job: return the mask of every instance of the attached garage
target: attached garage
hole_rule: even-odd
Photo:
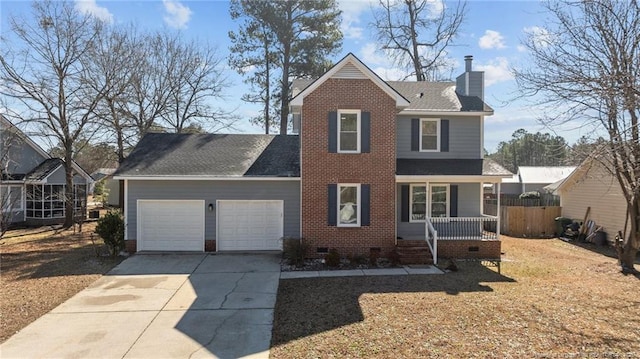
[[[204,251],[205,225],[205,204],[203,200],[137,200],[137,207],[138,211],[137,234],[139,251]]]
[[[217,202],[217,233],[217,250],[224,251],[282,250],[280,239],[283,235],[283,200],[223,200]]]

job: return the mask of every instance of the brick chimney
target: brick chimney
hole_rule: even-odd
[[[464,57],[465,63],[465,72],[456,78],[456,92],[461,95],[466,96],[476,96],[483,100],[484,100],[484,71],[473,71],[472,66],[473,56],[468,55]]]

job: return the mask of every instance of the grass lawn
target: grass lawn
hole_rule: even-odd
[[[107,249],[97,235],[94,234],[96,245],[92,243],[90,236],[94,231],[96,223],[84,223],[82,233],[75,233],[71,230],[62,231],[46,227],[8,231],[0,242],[0,342],[3,342],[15,333],[89,285],[120,262],[123,258],[98,257],[97,253],[107,253]]]
[[[503,260],[501,273],[473,262],[459,262],[459,271],[442,275],[378,277],[322,278],[281,280],[276,307],[271,352],[272,358],[353,358],[368,357],[391,358],[465,358],[469,357],[526,358],[640,358],[640,281],[638,277],[621,275],[612,250],[595,251],[558,240],[537,240],[502,237]]]

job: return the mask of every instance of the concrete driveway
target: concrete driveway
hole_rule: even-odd
[[[279,254],[191,254],[169,255],[137,255],[124,261],[110,272],[87,288],[22,330],[0,346],[0,357],[5,358],[205,358],[237,358],[241,357],[268,358],[274,309],[280,273]]]

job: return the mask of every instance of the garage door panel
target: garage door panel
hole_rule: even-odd
[[[138,200],[138,239],[140,243],[140,250],[149,251],[204,251],[204,201],[198,200],[178,200],[174,201],[150,200]]]
[[[271,200],[269,201],[220,201],[218,207],[218,236],[217,241],[219,250],[281,250],[280,238],[283,234],[283,201]]]

